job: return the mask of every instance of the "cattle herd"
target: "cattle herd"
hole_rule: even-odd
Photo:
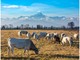
[[[42,38],[46,39],[47,40],[52,40],[56,43],[60,43],[59,44],[61,43],[63,45],[67,43],[69,43],[70,46],[74,45],[73,44],[73,39],[78,40],[79,38],[79,34],[74,34],[73,36],[69,36],[64,33],[59,34],[55,32],[55,33],[39,32],[39,34],[38,34],[35,32],[34,31],[31,35],[28,31],[22,30],[17,32],[19,33],[18,34],[19,38],[12,38],[8,38],[8,54],[10,54],[10,50],[14,56],[14,47],[19,48],[25,49],[24,50],[24,55],[25,53],[25,52],[29,50],[33,50],[37,55],[39,51],[38,52],[38,48],[36,48],[36,47],[30,38],[32,38],[36,40],[37,41],[38,41]],[[25,34],[27,38],[23,39],[25,38],[20,38],[22,35],[23,34]]]

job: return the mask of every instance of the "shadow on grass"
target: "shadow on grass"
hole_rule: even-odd
[[[79,56],[66,55],[62,55],[58,54],[54,55],[49,54],[51,55],[47,54],[40,54],[32,58],[24,57],[1,57],[1,59],[5,59],[3,60],[9,59],[7,60],[12,59],[25,60],[40,60],[36,58],[38,57],[43,58],[45,57],[48,58],[68,58],[79,59]]]
[[[75,56],[69,55],[63,55],[57,54],[53,55],[49,54],[51,55],[47,54],[39,54],[39,58],[40,57],[44,58],[42,57],[52,58],[68,58],[79,59],[79,56]]]
[[[31,58],[23,57],[1,57],[1,59],[8,60],[12,60],[10,59],[15,60],[35,60],[35,58]]]
[[[52,55],[52,57],[57,57],[68,58],[75,58],[79,59],[79,56],[77,56],[65,55],[55,54],[57,55]]]

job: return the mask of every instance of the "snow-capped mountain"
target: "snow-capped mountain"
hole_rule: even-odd
[[[31,16],[29,17],[32,18],[34,17],[35,18],[45,18],[46,16],[42,14],[44,13],[38,12],[38,13]]]
[[[13,24],[18,25],[24,24],[35,25],[40,24],[46,26],[52,26],[50,25],[57,26],[64,26],[62,25],[66,26],[68,23],[69,22],[73,21],[77,27],[79,25],[79,21],[77,17],[72,17],[58,16],[49,16],[42,14],[44,13],[39,12],[38,13],[30,16],[22,16],[15,18],[4,18],[6,19],[2,18],[1,19],[2,25],[7,24],[11,24],[15,25]],[[34,23],[33,24],[33,22],[34,22]]]
[[[43,13],[39,12],[36,14],[32,15],[28,17],[30,21],[31,20],[42,20],[46,18],[46,17]]]

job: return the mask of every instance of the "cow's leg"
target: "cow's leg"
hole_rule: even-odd
[[[27,55],[29,58],[29,48],[26,48],[25,46],[24,51],[24,57],[27,50]]]
[[[46,37],[46,41],[47,39],[49,37]]]
[[[70,46],[72,46],[72,41],[69,41]]]
[[[25,46],[24,51],[24,58],[26,56],[26,52],[27,48]]]
[[[65,42],[61,41],[63,42],[61,42],[62,46],[64,46]]]
[[[24,51],[24,57],[26,57],[26,51],[27,51],[27,55],[29,58],[29,50],[25,50]]]
[[[18,32],[18,35],[20,39],[20,32]]]
[[[29,50],[27,50],[27,55],[29,59]]]
[[[24,58],[26,55],[26,50],[24,50]]]
[[[47,41],[49,38],[50,37],[47,37]]]
[[[12,46],[11,49],[12,56],[14,56],[14,46]]]
[[[20,39],[20,35],[18,35],[19,37]]]
[[[10,47],[8,47],[8,56],[10,56]]]
[[[22,36],[22,33],[20,31],[20,36]]]

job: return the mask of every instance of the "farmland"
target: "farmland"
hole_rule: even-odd
[[[7,51],[7,39],[11,37],[18,38],[26,38],[26,36],[24,35],[21,37],[18,36],[18,31],[20,30],[1,30],[1,56],[2,60],[9,59],[20,59],[25,60],[29,59],[34,60],[79,60],[79,40],[75,40],[74,38],[74,42],[73,46],[71,46],[67,45],[63,46],[60,44],[55,43],[51,40],[49,40],[43,39],[43,38],[38,41],[34,40],[36,39],[31,38],[31,39],[36,46],[36,47],[40,47],[39,52],[39,53],[37,56],[33,51],[29,51],[29,56],[27,55],[27,51],[26,53],[26,57],[23,56],[23,49],[16,49],[15,47],[14,52],[15,56],[14,57],[10,56],[8,56]],[[59,35],[63,32],[69,36],[73,36],[74,33],[79,33],[78,30],[26,30],[31,33],[30,34],[34,33],[32,32],[38,32],[36,33],[43,32],[52,33],[57,32]]]

